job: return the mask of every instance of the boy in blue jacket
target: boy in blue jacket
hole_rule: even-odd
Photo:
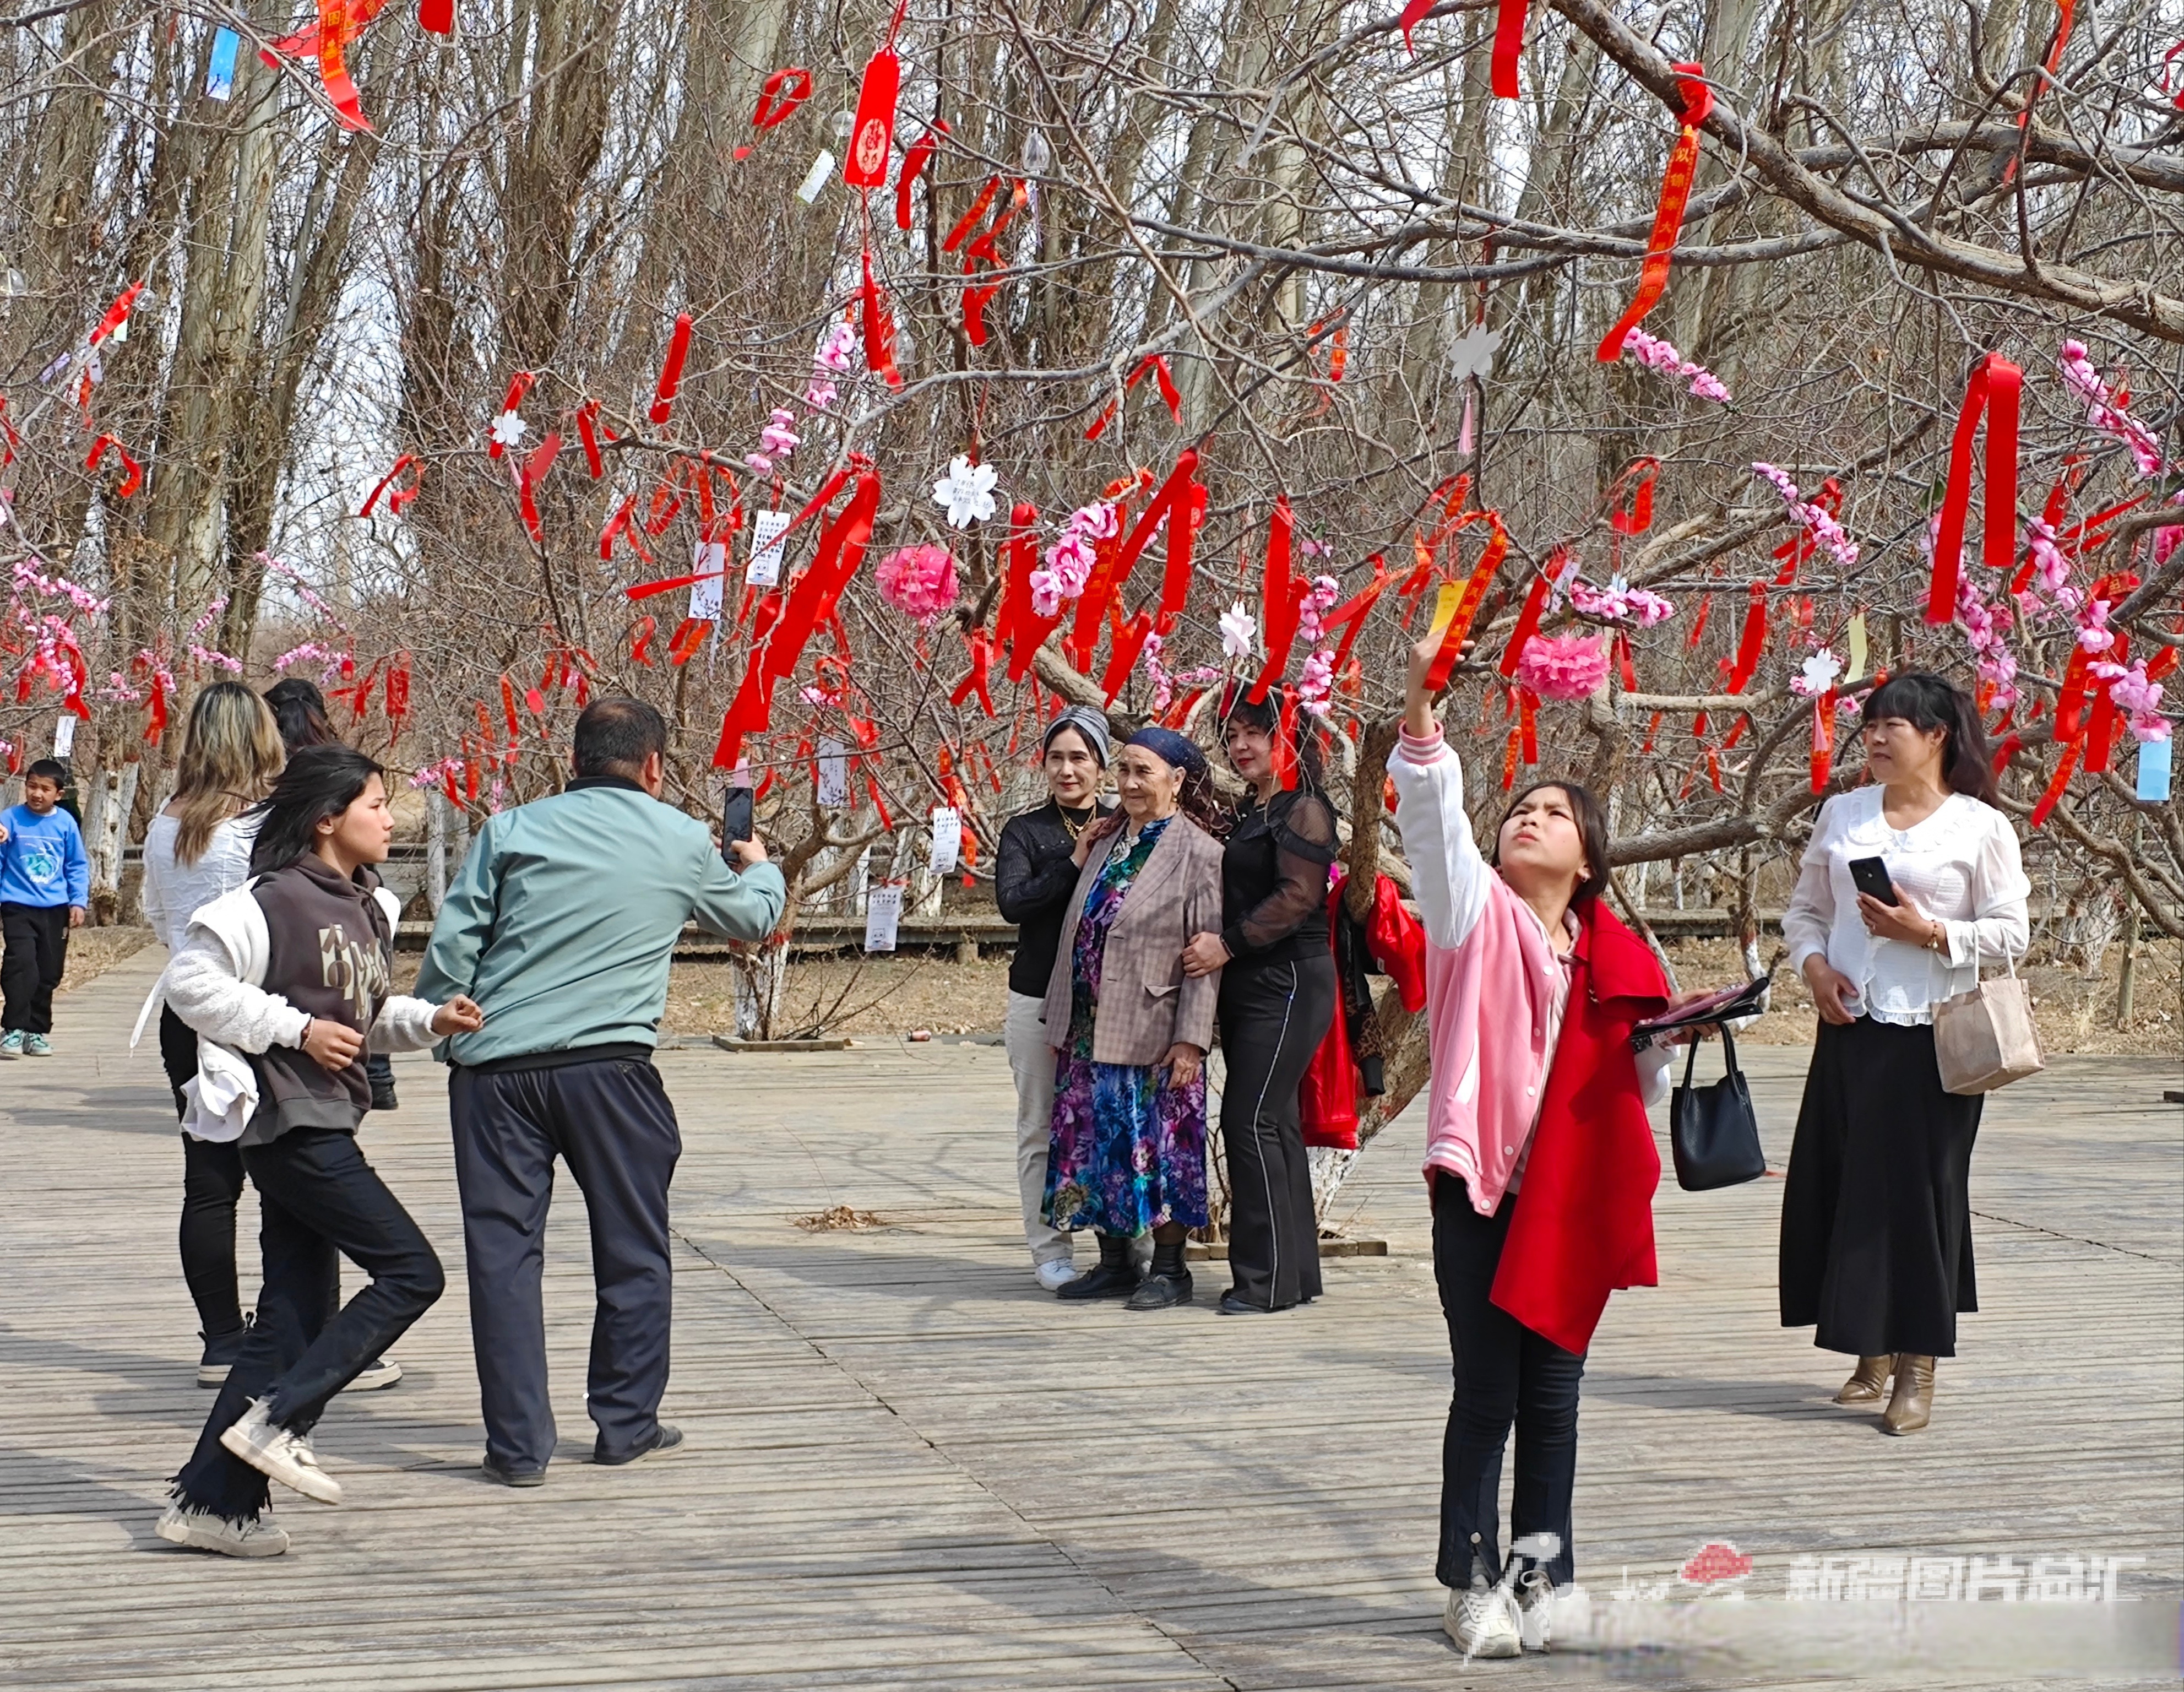
[[[4,1013],[0,1013],[0,1059],[51,1055],[52,997],[63,976],[68,930],[83,924],[88,906],[89,865],[81,832],[74,818],[58,807],[68,772],[56,759],[40,759],[25,773],[25,802],[0,813],[0,935],[4,935],[4,954],[0,954],[0,997],[4,997]]]

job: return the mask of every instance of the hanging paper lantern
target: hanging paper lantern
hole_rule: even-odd
[[[880,561],[877,573],[882,596],[891,605],[921,623],[930,623],[956,604],[960,595],[955,559],[946,549],[931,544],[900,549]]]
[[[1608,677],[1610,659],[1606,641],[1599,638],[1534,636],[1526,645],[1517,666],[1516,680],[1544,698],[1563,701],[1580,701],[1596,692]]]

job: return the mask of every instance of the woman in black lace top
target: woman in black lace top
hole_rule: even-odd
[[[1227,1065],[1220,1116],[1231,1201],[1229,1264],[1234,1284],[1218,1307],[1226,1315],[1284,1309],[1318,1296],[1322,1289],[1316,1220],[1299,1107],[1300,1084],[1334,1016],[1337,991],[1327,914],[1328,873],[1338,853],[1334,811],[1320,786],[1318,752],[1301,731],[1291,746],[1297,785],[1284,789],[1275,757],[1284,695],[1278,687],[1255,706],[1239,685],[1224,703],[1224,740],[1231,764],[1251,786],[1225,845],[1223,931],[1195,936],[1184,958],[1188,974],[1223,969],[1217,1025]]]

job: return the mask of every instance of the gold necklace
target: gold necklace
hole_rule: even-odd
[[[1056,807],[1057,814],[1072,846],[1077,843],[1084,829],[1097,812],[1096,799],[1094,807],[1090,807],[1084,823],[1072,824],[1066,810],[1056,801]]]

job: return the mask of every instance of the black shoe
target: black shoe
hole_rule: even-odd
[[[1178,1269],[1172,1272],[1156,1272],[1147,1275],[1128,1299],[1124,1308],[1134,1311],[1147,1311],[1173,1308],[1193,1301],[1193,1279],[1188,1270]]]
[[[1232,1288],[1222,1297],[1217,1306],[1218,1313],[1225,1315],[1268,1314],[1268,1309],[1249,1301]]]
[[[215,1389],[224,1385],[231,1367],[239,1356],[248,1336],[248,1327],[247,1321],[244,1326],[235,1330],[231,1334],[215,1337],[199,1334],[204,1343],[196,1381],[200,1387]]]
[[[650,1456],[666,1455],[681,1448],[685,1438],[679,1427],[660,1422],[652,1438],[640,1443],[628,1452],[618,1455],[610,1455],[596,1446],[592,1461],[596,1465],[609,1466],[623,1466]]]
[[[383,1086],[374,1086],[371,1092],[370,1109],[376,1111],[393,1111],[398,1108],[397,1093],[392,1083]]]
[[[1132,1257],[1132,1241],[1127,1237],[1096,1234],[1100,1257],[1097,1266],[1056,1290],[1056,1296],[1060,1299],[1076,1300],[1127,1297],[1136,1289],[1141,1277]]]
[[[481,1471],[489,1479],[511,1488],[534,1488],[543,1486],[545,1479],[545,1469],[518,1470],[504,1467],[488,1456],[481,1462]]]

